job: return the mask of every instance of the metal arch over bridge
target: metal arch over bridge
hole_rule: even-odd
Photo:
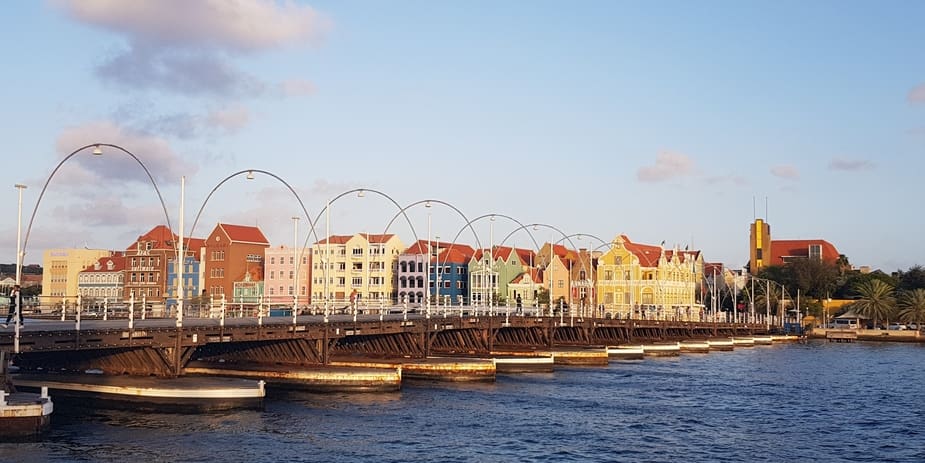
[[[98,370],[104,373],[167,377],[180,376],[190,361],[220,363],[303,365],[326,365],[332,356],[399,357],[423,358],[433,355],[486,355],[499,350],[531,351],[567,347],[589,347],[632,343],[749,335],[768,333],[764,325],[654,320],[623,320],[580,317],[506,316],[459,312],[453,316],[426,319],[422,314],[365,315],[354,321],[352,316],[333,316],[327,323],[317,316],[301,316],[295,325],[282,316],[278,324],[267,318],[260,326],[254,318],[242,318],[221,326],[216,319],[187,319],[187,324],[180,328],[173,326],[170,319],[150,319],[137,323],[129,330],[121,320],[84,322],[85,330],[75,330],[69,322],[34,320],[22,335],[16,363],[22,371],[57,371],[80,372]],[[1,333],[0,350],[12,351],[13,339],[11,333]]]

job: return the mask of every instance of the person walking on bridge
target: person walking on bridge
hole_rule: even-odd
[[[20,325],[23,325],[22,306],[22,300],[20,286],[15,284],[10,294],[10,301],[8,311],[8,316],[5,323],[3,324],[3,328],[7,328],[13,316],[17,314]]]

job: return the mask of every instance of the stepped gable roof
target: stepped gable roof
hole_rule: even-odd
[[[837,261],[839,253],[833,244],[821,239],[811,239],[809,240],[771,240],[771,265],[783,265],[785,263],[785,258],[794,257],[798,257],[805,258],[809,257],[809,245],[820,245],[822,253],[822,259],[826,262],[833,263]]]
[[[119,252],[114,252],[113,255],[99,258],[97,261],[89,265],[80,272],[83,273],[96,273],[119,272],[123,271],[126,267],[125,263],[126,259],[123,253]],[[109,260],[113,263],[113,268],[109,270],[108,265]],[[97,269],[97,264],[100,268]]]
[[[683,263],[687,261],[687,257],[696,260],[700,254],[699,250],[695,251],[681,250],[677,252],[678,254],[680,262]],[[665,250],[665,256],[666,260],[670,261],[674,255],[674,250]]]
[[[268,240],[259,228],[255,226],[251,226],[228,224],[219,223],[217,227],[221,229],[229,239],[233,242],[255,244],[270,246]]]
[[[657,246],[635,243],[634,243],[625,235],[621,235],[624,247],[635,255],[639,260],[641,265],[647,267],[657,267],[662,250],[661,246]]]
[[[332,235],[329,237],[330,243],[334,245],[342,245],[347,243],[353,236],[347,235]],[[323,245],[327,244],[328,238],[324,238],[313,244],[318,245]]]
[[[493,249],[493,258],[497,259],[500,258],[506,262],[510,257],[512,252],[516,253],[522,264],[530,264],[535,261],[535,254],[532,250],[526,249],[503,246],[495,246]]]

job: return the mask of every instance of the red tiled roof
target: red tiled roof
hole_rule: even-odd
[[[184,238],[184,246],[186,250],[196,251],[195,256],[198,260],[198,254],[201,249],[205,246],[205,239],[199,238]]]
[[[216,226],[221,229],[229,239],[230,241],[234,242],[260,244],[270,245],[266,237],[258,227],[241,225],[225,224],[220,223]]]
[[[555,245],[553,245],[553,253],[557,256],[561,257],[562,258],[566,257],[570,251],[563,245],[559,244]]]
[[[174,250],[174,244],[178,239],[178,235],[172,232],[164,225],[157,225],[146,233],[138,237],[127,249],[127,251],[133,251],[137,249],[137,244],[142,241],[149,242],[154,242],[152,249],[163,250]],[[205,240],[200,238],[183,237],[186,249],[198,251],[205,245]]]
[[[464,250],[460,250],[458,246],[454,246],[453,248],[441,249],[439,256],[431,261],[441,264],[451,263],[456,264],[467,264],[473,255]]]
[[[122,253],[114,253],[113,255],[99,258],[95,263],[88,266],[80,272],[85,273],[95,273],[112,272],[123,271],[125,268],[125,263],[126,259]],[[108,260],[113,262],[113,268],[109,269],[107,265]],[[97,263],[101,266],[99,270],[94,267]]]
[[[820,245],[822,252],[822,259],[826,262],[833,263],[838,260],[839,254],[836,248],[830,243],[821,239],[813,239],[809,240],[771,240],[771,256],[770,265],[784,265],[784,257],[809,257],[809,245]]]
[[[328,238],[330,238],[330,243],[336,245],[342,245],[347,243],[353,236],[347,235],[332,235]],[[313,244],[318,245],[323,245],[327,244],[328,237]]]
[[[530,268],[529,270],[522,273],[515,277],[512,283],[515,284],[524,283],[528,275],[533,283],[542,283],[542,273],[538,269],[534,268]]]
[[[624,247],[635,255],[639,260],[641,266],[648,267],[657,267],[659,258],[661,254],[662,248],[658,246],[649,245],[634,243],[625,235],[620,235],[624,243]]]
[[[475,252],[471,246],[459,243],[451,243],[435,241],[430,241],[430,245],[435,249],[439,248],[441,252],[446,249],[452,248],[454,251],[458,251],[470,257]],[[426,254],[428,242],[427,240],[418,240],[418,241],[406,249],[402,254]]]
[[[721,275],[724,270],[724,265],[721,263],[704,263],[704,275],[713,275],[714,269],[717,275]]]
[[[529,265],[535,261],[535,255],[534,251],[528,249],[508,247],[506,246],[495,246],[493,249],[493,258],[497,260],[499,258],[505,261],[509,260],[511,253],[515,252],[519,259],[522,265]]]

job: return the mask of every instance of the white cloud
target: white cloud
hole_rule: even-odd
[[[649,166],[641,167],[637,173],[637,177],[640,181],[647,182],[659,182],[667,180],[674,177],[684,176],[693,173],[694,169],[693,161],[687,156],[683,154],[667,151],[663,151],[658,154],[654,166]]]
[[[917,86],[910,90],[907,96],[907,101],[911,103],[925,103],[925,83],[924,83]]]
[[[185,160],[175,153],[167,141],[159,137],[132,131],[121,127],[110,121],[98,121],[64,129],[56,141],[57,150],[62,158],[82,146],[97,143],[102,143],[120,146],[132,153],[149,172],[159,186],[178,183],[181,175],[190,176],[197,171],[196,165]],[[72,159],[77,165],[65,170],[70,183],[88,184],[92,186],[122,184],[129,182],[151,183],[140,164],[117,148],[103,147],[103,160],[89,154],[89,149],[77,154]]]
[[[172,47],[210,48],[241,52],[249,52],[299,43],[318,43],[330,26],[329,21],[310,7],[290,1],[256,0],[156,0],[59,0],[54,1],[74,19],[124,35],[137,42]]]
[[[794,166],[790,165],[780,165],[774,166],[770,169],[771,174],[778,177],[790,180],[795,180],[799,179],[800,175],[798,170]]]
[[[55,4],[74,20],[119,34],[126,39],[128,47],[97,66],[96,74],[102,81],[126,88],[163,90],[189,95],[240,96],[257,96],[263,94],[268,86],[255,77],[237,69],[230,61],[232,56],[303,44],[318,44],[330,28],[330,21],[310,7],[290,1],[256,0],[197,0],[54,0]]]
[[[852,160],[839,158],[833,158],[830,162],[828,166],[830,170],[849,171],[869,170],[875,167],[874,163],[868,160]]]

